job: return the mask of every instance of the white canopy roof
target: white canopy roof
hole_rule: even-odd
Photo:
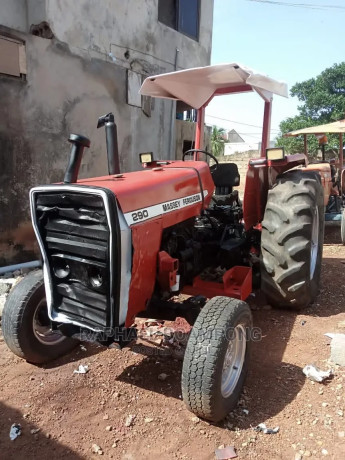
[[[283,136],[288,137],[293,136],[293,137],[306,134],[312,134],[335,133],[345,133],[345,119],[322,125],[317,125],[312,127],[308,127],[303,129],[292,131]]]
[[[277,81],[267,76],[258,73],[242,65],[235,63],[218,65],[195,68],[147,77],[143,83],[140,91],[141,95],[179,100],[183,101],[192,107],[198,109],[203,105],[209,101],[212,96],[224,89],[224,95],[227,92],[235,92],[238,87],[238,92],[254,90],[267,100],[271,99],[273,93],[284,97],[288,97],[288,89],[286,83]],[[247,84],[247,89],[243,86]]]

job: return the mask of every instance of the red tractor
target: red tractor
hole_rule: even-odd
[[[114,117],[111,113],[99,119],[98,126],[105,126],[106,133],[109,176],[78,180],[78,172],[84,148],[91,142],[81,135],[71,135],[72,150],[63,183],[36,187],[30,191],[32,221],[43,259],[43,272],[33,272],[16,285],[10,294],[4,309],[2,324],[4,339],[14,353],[32,363],[42,363],[59,356],[74,347],[77,339],[95,340],[108,345],[115,342],[124,347],[135,336],[134,321],[138,315],[163,319],[186,318],[193,326],[184,356],[181,393],[188,408],[200,417],[218,422],[235,406],[245,380],[252,337],[252,318],[250,308],[244,301],[255,288],[261,288],[272,306],[299,309],[313,302],[317,294],[320,277],[324,223],[324,206],[328,200],[329,186],[327,172],[308,170],[305,155],[285,156],[282,149],[265,149],[268,145],[272,94],[287,95],[287,86],[234,63],[175,72],[147,78],[140,89],[143,95],[181,100],[198,111],[195,148],[184,153],[182,161],[157,161],[149,154],[142,154],[143,171],[120,173]],[[202,150],[205,107],[215,95],[253,91],[264,99],[264,122],[261,158],[249,160],[243,203],[234,189],[240,182],[237,166],[232,163],[221,164],[208,152]],[[175,302],[178,292],[191,295],[181,303]],[[199,155],[213,157],[215,164],[210,167]],[[218,267],[224,269],[221,279],[213,279]]]

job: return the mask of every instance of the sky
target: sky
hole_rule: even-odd
[[[214,0],[213,32],[211,64],[216,64],[237,62],[275,79],[286,82],[290,88],[297,82],[301,82],[314,77],[333,64],[345,61],[344,31],[345,25],[345,0],[264,0]],[[264,102],[255,92],[241,95],[220,96],[213,99],[206,111],[206,123],[229,129],[235,129],[248,142],[260,142]],[[297,98],[274,96],[272,109],[271,140],[278,133],[280,120],[296,115],[299,102]],[[287,4],[302,4],[308,7],[284,6]],[[218,119],[220,118],[231,120],[231,122]]]

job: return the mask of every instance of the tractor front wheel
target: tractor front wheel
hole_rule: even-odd
[[[29,274],[13,288],[8,297],[4,307],[2,319],[2,329],[4,340],[11,351],[18,356],[25,359],[29,362],[35,364],[40,364],[54,359],[66,353],[75,347],[78,341],[69,338],[62,335],[57,331],[51,330],[51,324],[48,314],[43,277],[41,271],[36,271]]]
[[[252,322],[251,312],[249,307],[245,302],[226,297],[215,297],[206,303],[198,316],[191,332],[184,357],[182,375],[182,393],[183,399],[188,408],[198,416],[213,422],[217,422],[223,419],[236,405],[242,389],[248,368]]]
[[[315,300],[319,289],[324,231],[324,195],[319,174],[311,171],[292,170],[286,173],[278,178],[276,183],[269,192],[264,218],[262,224],[261,247],[261,287],[266,296],[269,303],[274,307],[292,308],[297,310],[307,306]]]

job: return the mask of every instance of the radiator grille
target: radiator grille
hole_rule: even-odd
[[[50,268],[53,287],[53,306],[54,312],[63,314],[72,320],[90,327],[102,329],[111,325],[110,278],[110,229],[102,197],[95,194],[59,191],[60,192],[43,192],[38,194],[35,201],[36,221],[43,242]]]

